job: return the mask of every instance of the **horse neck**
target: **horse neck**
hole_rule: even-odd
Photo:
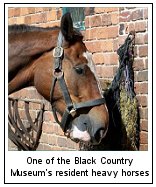
[[[16,34],[13,33],[9,34],[9,66],[8,71],[11,72],[15,71],[20,68],[24,66],[32,60],[36,59],[37,58],[45,52],[48,51],[52,50],[56,45],[58,34],[59,30],[51,30],[47,31],[39,31],[27,32],[23,32]]]

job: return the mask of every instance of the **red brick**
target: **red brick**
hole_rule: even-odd
[[[50,134],[55,133],[55,124],[52,124],[51,122],[51,124],[46,121],[44,121],[42,126],[42,130],[45,134],[46,133]]]
[[[51,148],[47,150],[51,150],[50,149],[54,151],[64,150],[66,150],[61,147],[57,146],[51,146],[53,147],[49,147]]]
[[[9,8],[8,11],[8,18],[15,16],[14,15],[14,10],[16,9],[12,8]]]
[[[40,14],[34,14],[32,17],[32,23],[39,23],[46,22],[47,21],[47,17],[46,13],[42,13]]]
[[[26,115],[24,109],[19,109],[21,110],[18,110],[20,118],[23,120],[26,119]]]
[[[47,142],[45,142],[51,145],[56,146],[57,144],[57,136],[49,134],[48,135]]]
[[[148,151],[148,144],[140,144],[139,150],[142,151]]]
[[[111,19],[111,15],[109,14],[106,14],[102,15],[102,26],[108,26],[112,24]]]
[[[88,28],[90,24],[89,25],[90,20],[89,22],[90,18],[91,17],[86,16],[85,19],[85,28]]]
[[[25,24],[29,24],[34,23],[31,19],[33,18],[31,16],[27,16],[25,17],[24,18],[24,22]]]
[[[147,70],[148,68],[148,59],[144,59],[144,65]]]
[[[101,16],[99,15],[93,15],[95,16],[91,16],[90,19],[90,25],[88,26],[92,27],[101,26],[102,22]]]
[[[52,10],[52,11],[47,12],[46,17],[47,15],[47,21],[53,21],[57,20],[57,14],[56,10]]]
[[[35,12],[43,12],[44,11],[42,7],[36,7],[35,10]]]
[[[114,26],[115,25],[119,23],[119,14],[117,13],[112,13],[111,16],[111,22]]]
[[[40,142],[43,143],[47,143],[48,142],[48,138],[47,134],[46,134],[42,132],[42,134],[40,138]]]
[[[140,57],[144,57],[148,56],[148,46],[141,46],[138,48],[139,54]]]
[[[21,16],[29,14],[29,8],[21,8],[20,16],[21,14]]]
[[[29,110],[30,114],[31,117],[34,122],[37,117],[37,115],[38,111],[36,110]],[[27,118],[26,119],[27,121]]]
[[[127,37],[127,35],[120,35],[118,41],[119,46],[120,45],[124,44],[125,40]]]
[[[146,82],[138,83],[137,81],[135,84],[135,92],[138,94],[148,94],[148,83]]]
[[[147,44],[148,44],[148,34],[147,32],[144,36],[144,43]]]
[[[115,7],[107,7],[109,8],[105,8],[105,11],[109,13],[110,12],[115,12],[119,10],[119,8]]]
[[[104,64],[109,65],[117,65],[118,63],[118,55],[115,53],[105,53],[104,56]]]
[[[16,17],[20,16],[20,8],[15,8],[14,11],[14,17]]]
[[[145,8],[144,11],[144,19],[148,19],[148,8]]]
[[[142,119],[140,121],[140,131],[148,131],[148,120]]]
[[[22,101],[19,101],[18,104],[18,108],[23,109],[25,105],[26,104]]]
[[[137,72],[137,73],[135,77],[135,81],[141,82],[144,81],[148,81],[148,71],[146,70],[142,71]]]
[[[116,38],[118,36],[118,32],[119,28],[118,26],[111,26],[113,27],[108,27],[107,31],[108,33],[108,38]]]
[[[11,17],[8,22],[9,25],[16,24],[17,20],[17,18],[13,17]]]
[[[108,27],[100,27],[102,28],[97,28],[96,32],[95,30],[94,33],[94,34],[97,38],[98,39],[107,39],[109,34],[108,31]]]
[[[46,150],[45,148],[44,150],[44,144],[40,143],[39,144],[37,148],[37,151]]]
[[[148,108],[146,107],[141,108],[139,107],[140,118],[143,119],[148,119]]]
[[[95,64],[103,64],[104,62],[104,54],[102,53],[94,53],[92,56],[92,58]]]
[[[17,19],[16,23],[19,24],[24,24],[25,22],[25,21],[24,17],[17,17],[16,21]]]
[[[141,131],[140,134],[140,144],[147,144],[148,142],[148,133],[144,131]]]
[[[113,41],[111,40],[105,40],[107,41],[103,41],[101,44],[101,51],[106,52],[112,52],[113,50]]]
[[[125,10],[127,11],[122,11],[119,16],[119,22],[129,22],[130,20],[130,11],[129,11]]]
[[[53,115],[53,113],[49,111],[45,111],[44,114],[44,121],[47,121],[50,122],[48,121],[53,122],[55,121]]]
[[[143,9],[140,9],[132,11],[131,16],[131,20],[134,20],[132,21],[137,20],[143,19]]]
[[[113,51],[113,42],[110,40],[102,40],[100,41],[95,41],[89,42],[85,42],[87,49],[91,52],[103,52],[101,51],[105,52],[108,52]]]
[[[136,33],[135,38],[135,44],[138,45],[146,43],[144,41],[145,35],[142,33]]]
[[[127,32],[125,33],[129,34],[129,32],[134,31],[135,31],[135,24],[132,22],[131,22],[127,24]]]
[[[99,33],[97,33],[99,29],[97,28],[93,28],[91,29],[87,29],[85,32],[85,40],[93,40],[97,38],[98,34]]]
[[[29,7],[28,9],[28,13],[31,14],[35,13],[35,7]]]
[[[57,128],[56,132],[57,130],[57,135],[64,136],[64,133],[59,124],[56,124],[56,130]]]
[[[133,50],[134,54],[134,58],[137,58],[138,56],[138,45],[135,45],[134,48],[134,52]]]
[[[45,144],[43,145],[43,150],[54,150],[53,146],[50,146],[51,145]],[[60,150],[60,148],[59,147],[56,149],[55,150]],[[56,147],[54,146],[54,147]]]
[[[117,69],[117,67],[113,66],[97,66],[96,68],[98,76],[101,78],[103,77],[107,78],[111,78],[115,76],[114,75]]]
[[[120,14],[121,17],[126,17],[130,16],[130,11],[129,11],[125,10],[127,11],[122,11]]]
[[[114,39],[113,42],[113,51],[117,51],[119,47],[119,42],[118,38],[116,39]]]
[[[106,12],[106,8],[100,7],[95,7],[94,11],[96,12],[94,13],[101,13]]]
[[[133,63],[133,67],[135,71],[143,70],[147,69],[145,65],[144,60],[141,58],[135,58]]]
[[[43,7],[43,11],[51,11],[53,9],[55,10],[54,8],[51,7]],[[56,9],[57,10],[57,9]]]
[[[57,145],[61,147],[67,147],[67,139],[64,137],[57,137]]]
[[[106,13],[109,12],[113,12],[118,11],[118,8],[114,7],[102,8],[104,7],[95,7],[94,11],[96,12],[94,13],[104,13],[102,12]]]
[[[146,30],[146,22],[144,21],[138,21],[140,22],[135,22],[135,31],[138,32],[145,32]]]
[[[147,96],[145,95],[137,95],[137,99],[139,104],[139,106],[143,107],[147,107],[148,101],[147,100]]]
[[[57,20],[60,20],[62,16],[62,9],[60,8],[58,9],[57,10]]]

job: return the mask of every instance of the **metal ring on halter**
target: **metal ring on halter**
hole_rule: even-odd
[[[62,77],[63,77],[64,73],[63,70],[59,69],[59,71],[55,70],[53,72],[53,76],[58,79]]]
[[[62,47],[58,46],[54,48],[53,51],[53,57],[58,58],[62,57],[63,55],[63,53],[64,49]]]

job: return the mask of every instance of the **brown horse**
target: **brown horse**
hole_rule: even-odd
[[[76,30],[73,27],[71,16],[67,13],[61,18],[61,27],[45,28],[23,25],[15,25],[9,26],[9,59],[8,74],[9,78],[8,89],[9,94],[10,94],[28,86],[34,86],[37,90],[46,100],[50,101],[54,109],[61,114],[62,118],[66,119],[66,127],[61,126],[66,135],[75,141],[91,142],[92,144],[96,144],[100,143],[107,133],[109,121],[108,111],[103,99],[102,96],[98,81],[94,73],[92,61],[84,43],[82,35]],[[70,109],[69,103],[73,105]],[[55,47],[59,45],[56,49]]]

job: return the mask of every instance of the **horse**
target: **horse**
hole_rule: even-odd
[[[99,82],[95,73],[95,70],[91,56],[84,43],[82,34],[78,30],[73,27],[73,22],[70,14],[68,12],[62,16],[61,20],[60,27],[49,27],[45,28],[26,25],[12,25],[8,26],[8,93],[9,95],[19,90],[29,86],[34,86],[38,92],[40,94],[51,103],[55,119],[60,124],[65,136],[76,142],[81,142],[90,143],[93,145],[98,145],[106,135],[109,127],[109,116],[105,100],[102,94]],[[59,113],[62,117],[61,122],[58,120],[57,113]]]

